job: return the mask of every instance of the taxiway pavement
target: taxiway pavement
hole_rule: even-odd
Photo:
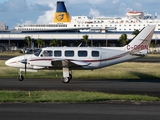
[[[71,82],[67,84],[61,83],[63,82],[59,79],[26,79],[23,81],[18,81],[16,78],[12,79],[13,78],[7,79],[2,79],[1,77],[0,82],[0,88],[1,90],[5,89],[10,90],[32,90],[30,91],[39,90],[77,90],[90,91],[107,92],[111,93],[130,94],[142,94],[155,96],[160,97],[160,79],[148,79],[150,80],[142,79],[124,79],[126,80],[118,79],[120,80],[112,79],[114,80],[106,79],[74,79],[70,81]]]
[[[133,103],[119,102],[121,103],[115,102],[105,102],[101,103],[46,103],[39,103],[35,104],[31,103],[23,104],[24,103],[8,104],[10,103],[4,104],[0,104],[0,119],[3,120],[159,120],[160,116],[160,103]]]
[[[137,119],[146,120],[158,120],[160,117],[160,102],[137,102],[115,101],[102,101],[104,102],[81,103],[0,103],[0,120],[58,120],[63,120],[61,119],[70,120],[107,120],[105,119],[114,120],[133,120]],[[64,84],[61,80],[57,79],[26,79],[21,82],[15,78],[13,79],[0,79],[0,90],[32,90],[30,91],[38,90],[75,90],[94,91],[125,94],[127,93],[132,94],[142,94],[155,96],[160,97],[160,80],[156,79],[150,80],[144,80],[140,79],[134,80],[119,80],[97,79],[74,79],[68,84]]]

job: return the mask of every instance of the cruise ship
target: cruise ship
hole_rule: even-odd
[[[153,18],[151,14],[145,14],[144,12],[134,11],[129,11],[126,13],[126,17],[98,17],[92,18],[85,16],[72,16],[71,18],[68,12],[63,1],[58,1],[57,4],[57,8],[53,18],[52,22],[48,24],[34,24],[16,25],[14,31],[24,32],[46,32],[69,31],[88,32],[103,32],[101,33],[110,32],[132,32],[137,29],[140,30],[144,27],[150,25],[156,25],[156,29],[155,32],[159,32],[160,30],[160,19],[157,18],[157,15]]]

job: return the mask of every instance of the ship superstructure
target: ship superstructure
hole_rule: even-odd
[[[71,20],[69,13],[68,13],[64,3],[63,1],[58,1],[57,4],[57,8],[53,18],[52,22],[48,24],[33,24],[17,25],[15,26],[15,30],[21,32],[50,32],[65,31],[69,32],[70,31],[78,31],[82,29],[85,30],[89,29],[90,28],[82,25],[78,27],[75,27],[75,24],[72,23]]]
[[[150,14],[144,14],[144,12],[133,11],[129,11],[126,13],[126,17],[98,17],[92,18],[85,16],[72,16],[71,18],[68,12],[63,1],[58,1],[57,3],[57,7],[56,12],[54,15],[52,22],[48,24],[26,24],[22,26],[21,25],[17,25],[15,28],[15,30],[23,32],[41,32],[68,31],[76,31],[81,32],[85,31],[90,32],[103,32],[105,33],[106,31],[117,32],[132,32],[137,29],[140,30],[144,27],[150,25],[156,25],[155,33],[156,32],[160,32],[160,19],[157,19],[157,17],[153,18],[152,17]]]

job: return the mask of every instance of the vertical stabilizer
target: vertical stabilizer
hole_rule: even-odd
[[[55,12],[54,17],[52,21],[53,22],[62,22],[60,23],[65,22],[71,22],[71,19],[69,13],[68,13],[64,3],[63,1],[59,1],[58,0],[57,5],[56,14]]]
[[[153,25],[149,25],[151,26],[146,26],[134,39],[127,45],[123,47],[129,51],[136,52],[144,50],[143,51],[145,50],[147,51],[149,50],[149,46],[153,35],[154,33],[155,27],[157,26]]]

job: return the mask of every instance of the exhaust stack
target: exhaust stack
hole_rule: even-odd
[[[61,22],[61,23],[64,22],[71,22],[71,19],[69,13],[68,13],[64,3],[63,1],[58,1],[57,3],[56,14],[55,12],[54,17],[52,21],[53,22],[58,22],[56,23]]]

